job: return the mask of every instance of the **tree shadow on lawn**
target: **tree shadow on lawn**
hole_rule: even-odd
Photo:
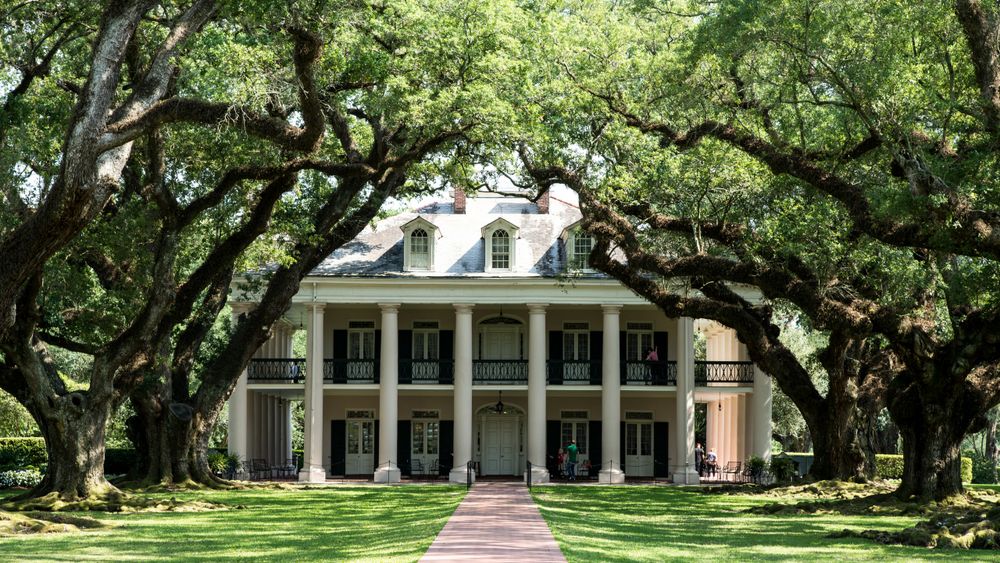
[[[109,532],[80,534],[67,538],[46,538],[42,541],[21,542],[14,552],[27,559],[72,559],[91,558],[119,560],[188,559],[202,560],[237,559],[343,560],[348,559],[415,560],[424,553],[464,496],[463,488],[433,486],[429,487],[370,487],[280,491],[244,491],[180,494],[233,505],[246,505],[246,510],[177,514],[167,513],[123,515],[106,514],[106,520],[119,526]],[[0,551],[5,551],[4,542],[0,539]]]
[[[960,552],[937,553],[917,548],[879,545],[852,538],[827,538],[828,534],[850,527],[876,527],[897,530],[913,524],[914,518],[879,515],[759,515],[745,513],[748,508],[775,500],[758,497],[706,495],[698,491],[664,487],[548,487],[534,489],[535,499],[567,558],[572,561],[581,560],[623,561],[702,560],[706,558],[741,559],[856,559],[860,558],[917,559],[935,559],[976,556]]]

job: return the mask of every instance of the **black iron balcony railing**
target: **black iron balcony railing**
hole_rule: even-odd
[[[677,384],[677,363],[673,361],[628,361],[622,363],[621,372],[621,385],[640,385],[673,386]]]
[[[527,360],[473,360],[473,384],[527,384],[528,364]]]
[[[601,360],[548,360],[548,383],[554,385],[600,385],[602,374],[601,368],[602,364]]]
[[[247,366],[247,378],[249,382],[260,383],[301,383],[305,381],[305,358],[279,359],[265,359],[252,359]]]
[[[437,359],[433,360],[401,359],[399,367],[399,383],[404,384],[452,384],[454,380],[454,360]]]
[[[695,361],[695,385],[700,386],[706,386],[714,384],[752,384],[754,380],[754,366],[752,362],[746,361]]]
[[[323,369],[324,382],[338,384],[352,384],[379,383],[379,361],[370,359],[325,359]]]

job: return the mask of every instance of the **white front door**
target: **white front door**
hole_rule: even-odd
[[[519,454],[518,431],[518,418],[514,416],[485,416],[483,426],[483,452],[482,469],[483,475],[513,475],[517,472]]]
[[[653,476],[652,433],[652,422],[626,422],[625,467],[626,474],[630,476]]]
[[[347,420],[347,430],[346,474],[350,475],[371,474],[374,469],[374,422],[370,420]]]

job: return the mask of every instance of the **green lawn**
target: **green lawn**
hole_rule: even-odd
[[[993,553],[886,546],[860,539],[828,539],[825,535],[845,528],[894,530],[904,528],[916,522],[914,517],[828,515],[816,514],[766,516],[741,513],[747,507],[776,502],[776,498],[727,495],[712,495],[671,487],[551,487],[534,487],[533,497],[569,561],[634,561],[797,560],[953,560],[961,558],[980,561],[992,559]]]
[[[464,496],[465,487],[431,486],[389,487],[335,487],[307,490],[262,490],[166,495],[152,495],[212,501],[229,505],[245,505],[245,509],[193,513],[85,514],[119,526],[109,530],[0,538],[0,560],[116,560],[143,561],[173,559],[197,560],[256,559],[297,561],[314,560],[414,561],[423,554]]]

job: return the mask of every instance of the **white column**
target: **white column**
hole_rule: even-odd
[[[304,463],[299,475],[299,481],[308,482],[324,482],[326,478],[326,470],[323,463],[323,429],[324,425],[323,404],[323,386],[324,304],[320,303],[308,304],[309,310],[307,332],[307,366],[305,383],[304,414]]]
[[[227,449],[228,453],[236,456],[242,461],[246,461],[248,454],[248,437],[247,433],[248,421],[248,407],[247,372],[244,368],[228,400],[228,428]],[[232,310],[232,326],[236,326],[241,315],[248,311],[248,306],[244,304],[233,303],[231,306]]]
[[[471,461],[472,453],[473,420],[472,403],[472,304],[455,304],[456,311],[454,389],[454,426],[453,467],[449,474],[449,481],[456,483],[465,483],[467,479],[467,471],[466,462]],[[471,478],[476,479],[474,473]]]
[[[703,445],[706,455],[711,447],[715,447],[715,443],[714,432],[717,425],[716,419],[717,405],[714,401],[708,401],[706,404],[706,423],[705,442]]]
[[[699,477],[694,466],[695,411],[694,392],[695,388],[694,373],[694,341],[693,318],[683,317],[678,320],[678,341],[683,344],[678,350],[677,365],[678,370],[676,395],[675,450],[676,454],[674,472],[672,479],[675,484],[699,484]]]
[[[528,460],[532,465],[531,483],[547,483],[550,477],[546,465],[546,436],[545,432],[546,402],[546,304],[528,304],[529,312],[528,402],[527,441]]]
[[[730,461],[736,461],[736,427],[738,415],[737,408],[737,402],[735,397],[726,397],[727,405],[726,409],[727,413],[726,422],[726,442],[727,446],[726,457],[726,464]]]
[[[620,396],[620,357],[619,330],[621,305],[603,305],[603,354],[602,379],[602,460],[600,460],[599,483],[624,483],[625,475],[622,469],[620,434],[621,415]]]
[[[293,432],[293,403],[289,400],[285,400],[285,445],[286,459],[294,459],[292,438]]]
[[[772,383],[770,376],[755,366],[754,371],[754,390],[750,399],[753,431],[753,439],[752,448],[753,454],[770,461],[771,453]]]
[[[398,318],[399,304],[379,304],[381,311],[380,397],[379,402],[379,443],[378,462],[374,476],[375,483],[395,483],[400,481],[400,471],[397,458],[398,435]]]
[[[739,413],[737,437],[738,443],[737,452],[738,450],[738,459],[745,462],[751,454],[746,438],[747,434],[747,427],[749,423],[748,416],[746,395],[741,393],[737,398],[738,409]]]

